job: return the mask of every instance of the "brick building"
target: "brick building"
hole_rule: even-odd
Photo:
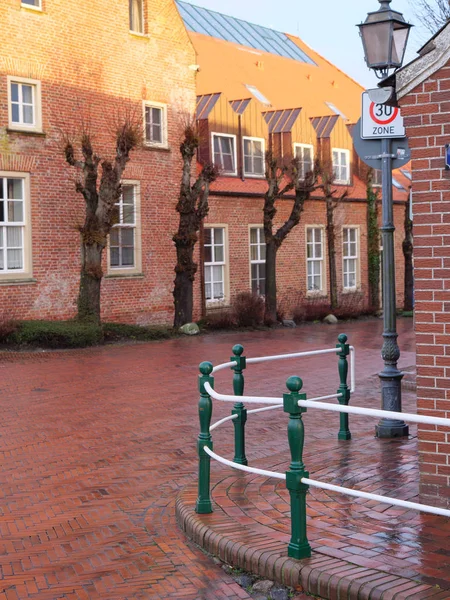
[[[179,143],[186,114],[195,110],[195,53],[173,0],[97,0],[92,3],[74,3],[51,0],[2,0],[0,7],[0,29],[3,33],[0,51],[0,297],[2,313],[28,319],[45,318],[62,319],[74,316],[80,270],[78,225],[83,221],[84,201],[74,188],[75,172],[64,161],[60,132],[71,134],[80,130],[82,120],[90,123],[97,152],[111,157],[114,149],[112,125],[123,101],[130,102],[145,116],[144,145],[134,152],[125,172],[121,219],[105,253],[105,277],[102,284],[102,312],[104,318],[142,323],[171,320],[173,309],[172,286],[175,255],[171,237],[177,226],[176,204],[181,170]]]
[[[417,382],[418,408],[432,416],[450,417],[450,172],[446,167],[446,145],[450,143],[450,25],[446,25],[419,52],[419,57],[396,74],[396,89],[412,151],[412,181],[414,228],[415,320],[417,351]],[[419,429],[419,443],[422,499],[443,506],[450,505],[450,432],[445,428],[421,425]]]
[[[360,116],[361,87],[297,38],[172,0],[100,0],[85,6],[51,0],[1,0],[0,28],[7,33],[0,47],[0,296],[3,315],[27,319],[45,318],[62,319],[75,316],[79,274],[79,228],[84,212],[83,200],[74,189],[74,172],[63,160],[61,136],[79,131],[82,122],[90,124],[98,153],[112,155],[111,123],[122,102],[131,102],[144,116],[143,146],[134,152],[124,175],[119,222],[111,235],[105,257],[101,315],[104,319],[144,323],[172,321],[175,254],[172,237],[177,228],[176,204],[181,172],[179,144],[187,114],[194,114],[197,91],[197,117],[203,136],[198,160],[215,160],[223,169],[211,196],[211,208],[203,234],[204,245],[198,255],[203,261],[195,286],[196,318],[202,313],[202,296],[208,309],[227,305],[239,291],[264,292],[264,243],[261,235],[263,194],[266,188],[263,172],[263,154],[270,142],[281,157],[299,156],[306,171],[317,155],[334,163],[336,188],[349,194],[335,211],[339,296],[362,308],[368,303],[366,197],[365,170],[352,150],[351,127]],[[289,235],[278,254],[278,296],[289,312],[300,302],[330,298],[325,235],[325,204],[319,193],[307,203],[299,226]],[[404,210],[409,181],[405,173],[397,172],[394,192],[395,206],[398,305],[402,305],[403,287],[402,249]],[[285,221],[293,202],[288,199],[279,203],[278,222]]]
[[[199,155],[201,161],[214,160],[222,168],[222,176],[212,186],[209,215],[205,224],[205,238],[207,245],[204,256],[206,310],[229,303],[239,291],[264,292],[264,275],[263,196],[267,188],[262,157],[268,147],[288,162],[295,156],[300,157],[304,172],[310,169],[316,156],[334,167],[336,196],[347,190],[347,198],[335,209],[337,279],[340,302],[358,309],[368,306],[367,231],[367,168],[354,152],[351,135],[353,125],[360,117],[362,87],[296,37],[278,32],[192,5],[180,0],[177,4],[197,54],[197,117],[202,140]],[[306,204],[299,224],[288,236],[278,252],[277,265],[278,299],[288,315],[300,304],[330,301],[330,285],[326,241],[326,207],[322,193],[318,190]],[[396,229],[397,287],[397,306],[403,306],[404,264],[402,252],[404,210],[409,188],[409,171],[395,172],[394,207]],[[280,225],[288,218],[292,205],[292,200],[279,201],[276,225]],[[380,173],[375,173],[375,186],[380,182]]]

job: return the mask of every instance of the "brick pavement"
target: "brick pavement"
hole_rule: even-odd
[[[175,524],[175,496],[196,479],[195,437],[198,432],[195,383],[198,362],[207,358],[217,363],[227,358],[234,343],[243,343],[249,356],[331,344],[341,328],[310,325],[293,330],[216,335],[154,343],[52,353],[2,354],[0,358],[0,447],[2,462],[0,533],[1,600],[22,598],[59,599],[132,598],[202,600],[249,598],[248,594],[198,549],[188,543]],[[448,545],[443,524],[430,521],[433,517],[396,513],[394,509],[371,506],[313,492],[310,519],[321,536],[311,535],[312,546],[329,557],[352,553],[356,559],[375,560],[362,552],[376,552],[389,567],[409,569],[411,564],[420,578],[435,578],[443,587],[442,563],[448,572]],[[306,363],[280,363],[253,369],[247,379],[251,392],[281,393],[285,378],[293,373],[304,375],[306,391],[322,392],[335,374],[335,364],[320,369],[324,363],[315,358]],[[278,522],[280,539],[287,534],[279,514],[287,510],[285,491],[268,480],[250,479],[245,483],[234,476],[231,497],[235,503],[243,493],[253,506],[246,507],[263,528]],[[254,465],[280,466],[286,461],[285,419],[280,415],[274,418],[258,417],[249,429],[249,457]],[[334,462],[327,460],[339,451],[334,428],[317,430],[312,413],[308,411],[307,458],[312,477],[332,479],[335,475]],[[382,365],[378,357],[380,320],[346,324],[344,328],[358,348],[358,374],[362,382]],[[401,480],[400,495],[413,498],[418,487],[414,477],[414,441],[382,444],[384,456],[395,457],[392,476]],[[351,453],[340,462],[339,480],[348,485],[365,478],[365,463],[358,462],[358,453]],[[411,321],[401,321],[403,355],[401,366],[414,365]],[[375,455],[374,479],[377,490],[391,491],[372,445],[370,452]],[[217,449],[226,456],[231,455],[231,435],[224,429],[216,431]],[[353,446],[363,446],[362,458],[367,461],[369,428],[358,430]],[[216,465],[214,471],[219,491],[231,474]],[[215,417],[227,414],[230,406],[217,406]],[[384,524],[385,513],[394,516],[394,526]],[[342,546],[345,531],[350,531],[351,542]],[[221,389],[232,388],[223,373]],[[441,542],[431,540],[431,533],[439,533]]]

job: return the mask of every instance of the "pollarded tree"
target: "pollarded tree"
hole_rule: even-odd
[[[77,319],[100,322],[100,314],[101,282],[103,277],[102,260],[103,251],[107,245],[107,238],[113,225],[117,222],[116,204],[120,199],[122,191],[121,179],[132,150],[136,148],[142,138],[142,124],[132,109],[118,112],[116,122],[113,127],[115,142],[115,155],[112,160],[103,158],[95,152],[93,145],[93,137],[89,126],[83,125],[79,140],[79,153],[75,148],[76,142],[66,136],[64,144],[64,152],[67,163],[78,170],[78,177],[76,181],[76,191],[83,196],[85,203],[85,212],[84,223],[79,228],[81,239],[81,266],[79,292],[77,304],[78,308]]]
[[[266,247],[266,259],[265,318],[267,322],[275,322],[277,318],[277,301],[276,264],[277,252],[287,236],[300,221],[301,214],[303,210],[305,201],[309,199],[312,192],[315,188],[316,180],[316,170],[307,173],[303,179],[301,172],[301,162],[295,158],[290,165],[282,165],[272,153],[268,152],[266,156],[266,178],[268,185],[264,198],[263,218]],[[276,202],[286,198],[291,191],[295,195],[289,217],[279,228],[274,231],[274,222],[277,211]]]
[[[340,195],[334,184],[336,178],[334,173],[330,164],[326,164],[318,163],[317,170],[320,180],[318,188],[322,190],[325,198],[326,208],[326,231],[327,241],[328,263],[330,282],[330,304],[332,311],[338,307],[338,290],[336,260],[336,238],[334,216],[334,212],[339,202],[345,199],[348,194],[347,188]]]
[[[194,251],[200,227],[209,210],[208,202],[210,185],[217,177],[218,171],[213,164],[205,164],[193,184],[191,183],[192,171],[192,163],[196,155],[199,142],[199,137],[195,125],[189,123],[185,128],[183,141],[180,147],[182,158],[182,175],[179,199],[176,209],[180,216],[178,231],[173,237],[177,255],[173,296],[174,296],[174,327],[179,327],[192,321],[193,313],[193,284],[198,267],[194,259]]]
[[[450,20],[450,4],[448,0],[411,0],[412,7],[416,16],[423,25],[433,34]]]

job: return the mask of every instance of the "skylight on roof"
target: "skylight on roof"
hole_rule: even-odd
[[[306,64],[317,65],[314,61],[294,42],[284,33],[277,31],[201,7],[196,6],[181,0],[176,0],[177,7],[187,29],[191,31],[245,46],[272,54],[292,59]]]
[[[337,115],[341,116],[344,120],[348,121],[349,120],[343,112],[336,107],[333,103],[329,102],[325,102],[326,105]]]
[[[267,106],[271,106],[270,102],[256,87],[252,85],[244,84],[247,89],[252,93],[252,95],[262,103]]]

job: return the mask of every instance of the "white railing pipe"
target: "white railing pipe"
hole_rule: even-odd
[[[283,400],[282,398],[242,396],[229,395],[221,394],[215,391],[207,381],[204,385],[205,391],[212,397],[217,400],[229,402],[242,402],[260,404],[280,404]]]
[[[321,482],[307,478],[302,478],[302,483],[321,489],[327,490],[362,498],[402,507],[444,516],[450,517],[450,510],[445,509],[398,499],[356,490]]]
[[[237,414],[233,414],[233,415],[228,416],[218,421],[212,425],[210,426],[209,431],[211,432],[222,424],[230,420],[236,419],[238,416]]]
[[[351,406],[337,405],[326,403],[319,403],[308,400],[299,400],[297,405],[307,408],[314,408],[322,410],[326,410],[351,414],[362,415],[382,418],[401,419],[408,421],[450,427],[450,419],[447,418],[433,417],[422,415],[407,413],[357,407]]]
[[[355,348],[352,346],[350,346],[350,369],[351,381],[350,392],[353,393],[355,392],[356,388],[355,368],[356,354]]]
[[[226,459],[215,453],[206,446],[204,446],[203,449],[208,455],[216,460],[221,463],[236,469],[254,474],[265,476],[272,477],[284,480],[286,479],[286,474],[274,472],[238,464]]]

